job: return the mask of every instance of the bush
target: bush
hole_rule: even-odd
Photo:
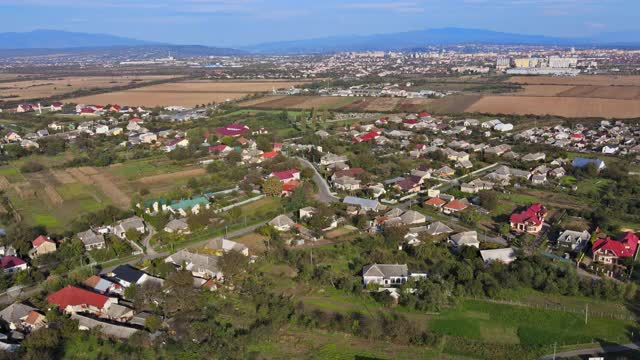
[[[45,169],[45,167],[41,164],[35,161],[29,161],[20,167],[20,171],[23,173],[33,173],[41,171]]]

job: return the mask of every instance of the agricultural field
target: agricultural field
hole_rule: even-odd
[[[187,81],[160,84],[132,89],[69,99],[64,100],[67,102],[80,103],[140,105],[149,107],[174,105],[191,107],[197,105],[213,102],[221,102],[240,99],[250,94],[269,91],[281,88],[288,88],[304,82],[296,81],[222,81],[193,80]]]
[[[269,110],[282,109],[302,110],[321,109],[348,112],[415,112],[428,110],[432,104],[436,104],[441,100],[425,99],[383,98],[351,97],[309,96],[270,96],[247,101],[240,104],[243,107],[248,108]]]
[[[88,76],[64,77],[52,79],[34,80],[24,80],[0,83],[0,100],[22,100],[42,98],[46,98],[54,96],[68,94],[80,90],[102,89],[129,85],[134,83],[141,84],[153,81],[173,78],[176,76],[170,75],[129,75],[125,76]]]
[[[572,118],[583,117],[622,118],[631,118],[640,117],[640,106],[637,101],[640,97],[640,76],[589,76],[567,77],[532,76],[513,76],[506,82],[522,85],[522,91],[505,95],[486,95],[466,108],[466,112],[473,112],[499,114],[536,115],[554,115]]]
[[[508,95],[509,96],[485,96],[467,108],[466,112],[488,113],[493,114],[540,115],[554,115],[571,118],[589,117],[612,118],[635,118],[640,117],[640,102],[636,101],[616,99],[547,96],[549,97]]]
[[[31,156],[0,167],[0,189],[5,191],[11,202],[28,224],[45,226],[51,231],[63,231],[79,215],[97,211],[109,205],[113,205],[122,209],[130,209],[132,200],[143,189],[147,190],[150,196],[163,194],[185,184],[190,178],[203,176],[207,173],[201,167],[176,165],[173,161],[163,158],[149,158],[141,160],[132,160],[122,164],[116,164],[103,168],[85,166],[81,167],[63,168],[59,167],[67,160],[67,155],[54,157]],[[45,170],[34,173],[22,173],[21,166],[28,161],[36,161],[47,166]]]

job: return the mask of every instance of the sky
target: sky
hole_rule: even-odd
[[[362,35],[447,27],[483,29],[524,34],[534,34],[565,37],[578,37],[610,32],[640,31],[640,1],[636,0],[356,0],[74,0],[0,0],[0,32],[22,32],[40,29],[49,29],[110,34],[146,40],[180,44],[196,44],[231,47],[276,41],[305,39],[341,35]]]

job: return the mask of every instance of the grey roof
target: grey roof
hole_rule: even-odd
[[[376,200],[373,200],[356,197],[350,196],[348,196],[343,199],[343,203],[350,205],[354,205],[359,206],[364,209],[378,210],[377,209],[380,203]]]
[[[87,245],[91,245],[95,244],[104,243],[104,236],[101,234],[97,234],[92,231],[94,230],[88,230],[84,232],[82,232],[77,234],[77,236],[81,241],[83,244]]]
[[[478,235],[476,231],[466,231],[468,232],[463,232],[452,235],[450,238],[457,246],[473,244],[478,243]]]
[[[165,229],[170,229],[175,231],[178,230],[185,230],[189,228],[186,219],[174,219],[170,221],[165,225]]]
[[[426,221],[426,217],[422,214],[416,211],[412,210],[408,210],[403,214],[400,217],[405,224],[412,224],[418,222],[424,222]]]
[[[408,266],[405,264],[371,264],[373,265],[368,265],[363,268],[363,276],[384,277],[384,278],[393,277],[404,277],[408,276]]]
[[[295,225],[295,222],[285,215],[279,215],[270,221],[268,224],[277,227],[291,226]]]
[[[587,230],[586,232],[586,230],[582,232],[570,230],[566,230],[559,236],[558,241],[561,242],[576,242],[576,240],[580,240],[584,241],[589,240],[591,236]]]
[[[13,303],[6,308],[0,312],[0,318],[8,323],[18,323],[22,317],[26,316],[32,311],[37,309],[33,307],[20,303]]]
[[[390,218],[393,217],[399,217],[403,214],[403,210],[402,210],[399,208],[393,208],[385,214],[385,216]]]
[[[85,327],[91,329],[95,327],[99,326],[102,333],[108,336],[124,339],[124,338],[128,338],[138,331],[138,329],[126,326],[118,325],[112,323],[100,321],[77,313],[73,313],[70,317],[74,320],[78,320],[79,326]]]
[[[513,248],[504,248],[502,249],[484,250],[480,251],[482,257],[485,262],[498,261],[505,263],[509,263],[516,259],[515,252]]]
[[[433,223],[429,225],[426,232],[430,235],[437,235],[445,233],[450,233],[454,231],[449,227],[443,223],[438,221]]]
[[[231,251],[235,251],[242,252],[249,248],[243,244],[238,243],[230,240],[221,238],[217,238],[212,240],[207,243],[207,247],[216,250],[221,250],[225,252]]]
[[[216,273],[220,272],[218,265],[219,259],[220,257],[216,256],[201,254],[192,253],[184,249],[183,249],[170,256],[165,259],[165,262],[170,262],[177,265],[182,265],[182,263],[185,263],[189,269],[206,270]]]
[[[143,219],[137,216],[133,216],[133,217],[128,218],[121,221],[118,225],[122,230],[126,232],[128,230],[133,229],[137,229],[145,226]]]

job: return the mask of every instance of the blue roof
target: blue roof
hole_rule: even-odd
[[[598,169],[602,168],[604,167],[604,163],[603,161],[599,159],[579,158],[575,158],[572,163],[572,166],[576,168],[582,168],[587,166],[590,164],[595,164]]]

